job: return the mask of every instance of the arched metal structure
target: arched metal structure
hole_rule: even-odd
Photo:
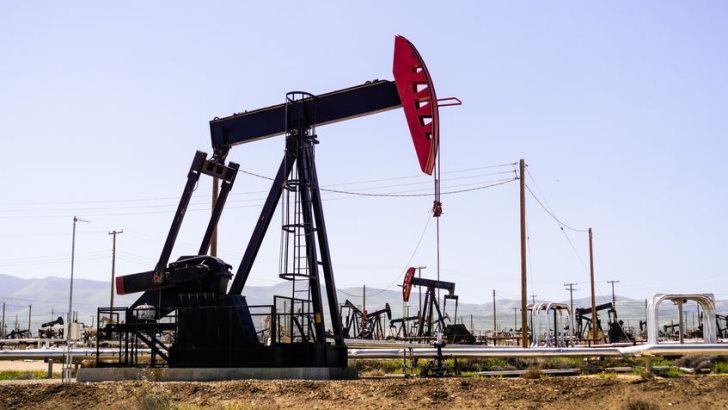
[[[695,301],[703,310],[703,342],[709,344],[717,343],[716,314],[714,294],[708,293],[704,294],[656,294],[649,302],[647,308],[647,338],[648,344],[657,344],[659,341],[659,306],[662,302],[671,301],[677,305],[680,312],[682,311],[682,304],[688,301]],[[681,323],[681,335],[683,327]]]
[[[564,320],[564,311],[570,319],[572,313],[569,304],[545,302],[546,303],[529,304],[527,308],[531,311],[532,333],[532,347],[537,347],[541,346],[542,342],[545,347],[568,347],[569,343],[573,340],[573,336],[571,326],[568,327],[568,337],[565,337],[564,333],[559,331]],[[551,334],[549,331],[549,327],[553,324],[553,330]]]

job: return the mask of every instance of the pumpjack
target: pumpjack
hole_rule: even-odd
[[[596,326],[588,315],[591,315],[592,311],[591,307],[579,308],[575,309],[576,335],[579,339],[585,340],[594,328],[595,338],[610,343],[626,342],[633,341],[634,337],[626,332],[623,327],[623,322],[618,319],[616,309],[611,301],[594,307],[597,312],[607,310],[608,316],[608,324],[609,328],[605,336],[601,321],[597,316],[597,321]]]
[[[716,314],[717,332],[719,337],[722,338],[727,338],[728,336],[728,315]],[[702,324],[701,323],[701,328],[702,328]],[[721,325],[721,321],[723,322]]]
[[[343,330],[345,338],[377,340],[384,340],[386,336],[384,317],[386,316],[391,321],[391,309],[389,304],[385,302],[385,308],[370,312],[361,310],[348,300],[341,306],[341,317],[346,320]],[[344,309],[348,311],[345,317],[343,313]]]
[[[418,313],[417,329],[417,338],[429,338],[436,337],[437,331],[446,336],[448,343],[475,343],[475,337],[461,324],[457,324],[458,297],[455,293],[455,283],[416,277],[414,275],[417,268],[409,267],[406,273],[402,285],[404,302],[408,301],[413,286],[426,287],[425,300],[422,307],[423,311]],[[455,324],[445,324],[447,300],[455,300],[454,319]],[[443,298],[443,305],[441,309],[436,292],[436,288],[447,291]]]
[[[60,316],[56,319],[42,324],[40,329],[38,329],[38,334],[39,338],[56,339],[62,339],[64,335],[63,333],[64,331],[63,327],[64,323],[63,317]]]
[[[417,328],[419,321],[420,317],[416,315],[414,316],[408,316],[390,320],[390,332],[396,340],[404,340],[416,337],[417,332]]]
[[[438,106],[448,105],[437,99],[431,77],[419,53],[407,39],[398,35],[395,40],[393,73],[396,81],[378,80],[316,96],[305,92],[289,92],[284,103],[211,120],[209,125],[213,150],[212,158],[199,151],[195,154],[179,204],[160,256],[153,270],[116,278],[117,294],[143,293],[129,308],[99,311],[99,317],[121,315],[125,317],[108,321],[100,333],[152,349],[152,365],[160,364],[175,367],[347,367],[347,356],[316,166],[314,146],[319,143],[315,127],[403,107],[422,172],[432,175],[439,144],[439,123]],[[232,146],[248,143],[285,134],[285,151],[255,227],[236,272],[224,261],[208,254],[212,237],[239,170],[239,164],[225,161]],[[291,281],[304,295],[287,298],[276,296],[273,305],[264,307],[271,335],[267,340],[259,340],[254,321],[256,307],[248,306],[243,292],[255,260],[279,202],[284,206],[283,239],[289,252],[282,256],[280,278]],[[203,174],[217,178],[223,182],[198,251],[168,263],[194,189]],[[275,334],[281,322],[287,322],[297,335],[284,340]],[[123,364],[135,365],[135,353],[126,351]],[[321,282],[325,287],[327,307],[321,293]],[[281,310],[281,299],[287,311]],[[330,321],[327,332],[326,315]]]

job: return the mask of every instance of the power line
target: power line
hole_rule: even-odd
[[[565,227],[573,231],[583,233],[588,231],[588,229],[577,229],[573,228],[565,223],[560,219],[544,205],[534,193],[531,189],[529,185],[526,184],[526,188],[536,201],[546,213],[552,217],[560,226]]]
[[[177,203],[159,203],[153,204],[114,206],[75,207],[71,210],[76,211],[121,210],[128,209],[137,209],[150,210],[157,208],[176,209]],[[44,208],[30,209],[25,207],[16,209],[1,209],[0,213],[21,213],[33,215],[37,213],[46,212],[66,212],[72,209],[60,208]],[[372,187],[361,188],[360,191],[368,191],[372,190],[393,188],[406,186],[429,185],[430,181],[418,181],[398,184],[381,185]],[[452,188],[466,186],[481,185],[474,187],[481,189],[493,182],[499,182],[508,181],[511,179],[497,179],[489,181],[479,181],[457,185],[451,185]],[[465,180],[503,174],[504,173],[512,173],[509,171],[496,173],[471,175],[447,179],[447,181]],[[265,197],[232,200],[228,203],[251,203],[264,201]],[[207,200],[192,201],[190,206],[203,206],[207,209]],[[413,189],[415,190],[396,192],[386,192],[387,195],[397,195],[409,192],[418,192],[422,189]],[[321,187],[322,191],[326,191],[351,194],[348,191],[342,191]],[[255,191],[247,193],[239,193],[240,195],[266,192],[268,191]],[[353,183],[344,183],[327,186],[353,185]],[[426,196],[426,193],[420,193],[420,196]],[[352,194],[360,194],[358,192]],[[268,177],[259,176],[263,178]]]
[[[346,191],[320,188],[321,191],[331,192],[335,193],[358,196],[379,197],[425,197],[432,196],[435,195],[431,193],[411,194],[377,193],[373,193]],[[471,188],[450,191],[440,192],[440,195],[448,195],[461,193],[479,190],[493,187],[506,184],[517,180],[517,178],[512,178],[499,181],[491,184],[479,186]]]
[[[373,193],[336,190],[321,188],[322,191],[352,196],[367,197],[428,197],[434,195],[430,193],[421,193],[421,189],[388,193]],[[88,216],[102,216],[106,217],[113,216],[150,215],[168,214],[174,211],[176,205],[168,205],[166,210],[158,210],[134,212],[92,213],[87,213]],[[513,182],[516,178],[504,179],[483,185],[467,188],[453,190],[441,193],[441,195],[448,195],[457,194],[485,189]],[[64,214],[62,215],[26,215],[0,216],[0,219],[21,219],[44,218],[55,218],[68,217]],[[253,205],[231,206],[227,206],[226,209],[247,208],[258,208],[262,205],[258,203]],[[196,212],[209,211],[209,207],[200,204],[201,208],[188,208],[187,212]],[[231,204],[247,202],[251,202],[254,200],[242,200],[238,201],[230,201]],[[324,198],[325,201],[343,199],[345,198]],[[460,184],[452,187],[467,186],[471,186],[474,184]],[[60,212],[66,210],[57,210]]]
[[[396,285],[404,274],[410,265],[420,246],[424,238],[426,232],[433,217],[430,215],[430,211],[428,208],[428,216],[427,221],[419,239],[405,266],[405,267],[398,277],[385,288],[374,294],[369,295],[372,296],[376,296],[390,289]],[[353,295],[343,291],[339,291],[345,294],[352,297],[359,297],[359,295]]]
[[[579,253],[571,240],[565,230],[561,226],[561,231],[570,245],[573,251],[579,260],[586,273],[589,273],[589,270],[585,262]]]

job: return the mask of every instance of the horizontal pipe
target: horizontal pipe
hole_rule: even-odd
[[[0,350],[0,360],[32,360],[55,359],[63,360],[66,353],[66,349],[29,349],[19,350]],[[88,348],[82,349],[76,348],[71,351],[73,358],[82,358],[95,357],[97,353],[96,348]],[[101,357],[118,357],[121,353],[119,349],[99,349],[98,352]],[[150,349],[138,349],[137,352],[141,354],[150,354]]]
[[[646,356],[685,355],[728,355],[728,344],[699,344],[668,344],[646,345],[623,347],[598,347],[588,348],[584,347],[568,348],[522,348],[454,347],[442,348],[442,354],[449,357],[465,358],[469,357],[492,358],[525,357],[584,357],[607,356],[617,357],[622,356]],[[368,349],[349,349],[349,358],[368,358],[379,359],[390,358],[395,359],[404,357],[406,352],[408,356],[421,357],[435,357],[438,349],[430,348],[385,348],[379,349],[372,348]]]
[[[625,347],[597,347],[553,348],[537,347],[523,348],[519,347],[505,348],[458,346],[442,348],[442,354],[449,357],[466,358],[494,358],[527,357],[537,358],[548,357],[627,357],[650,356],[691,355],[728,355],[728,344],[682,344],[664,343],[655,345],[646,344],[642,345]],[[398,359],[404,357],[406,352],[407,356],[424,358],[437,356],[437,348],[411,347],[416,345],[408,346],[373,348],[349,348],[348,353],[349,358],[368,359]],[[0,350],[0,360],[21,360],[64,359],[65,349],[27,349],[25,350]],[[97,352],[96,348],[77,349],[72,349],[72,355],[76,358],[96,357]],[[97,350],[101,357],[110,357],[119,356],[120,350],[106,348]],[[150,349],[139,349],[138,354],[151,354]]]
[[[518,347],[510,348],[500,348],[473,347],[469,348],[442,348],[442,355],[461,358],[470,357],[496,358],[519,357],[581,357],[604,356],[622,356],[618,348],[522,348]],[[435,357],[437,354],[437,349],[433,348],[414,348],[410,349],[402,348],[397,349],[349,349],[349,357],[354,358],[400,358],[404,357],[406,351],[408,355],[419,357]]]

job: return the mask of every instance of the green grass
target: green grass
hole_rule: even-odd
[[[402,374],[402,359],[381,359],[377,360],[361,359],[359,360],[351,360],[348,366],[355,368],[362,376],[382,376],[385,374]]]
[[[666,372],[665,377],[671,378],[680,377],[683,373],[680,369],[675,367],[672,367]]]
[[[724,374],[728,373],[728,362],[716,362],[713,368],[713,372],[717,374]]]
[[[47,371],[42,370],[32,371],[3,370],[5,371],[0,371],[0,380],[16,380],[39,379],[47,379]],[[60,378],[62,373],[58,372],[54,372],[53,375],[54,378]]]
[[[597,376],[604,379],[616,379],[617,377],[617,373],[613,371],[603,371],[605,372],[598,373]]]
[[[652,362],[652,366],[672,366],[672,361],[664,359],[659,359],[661,360],[653,360]]]

